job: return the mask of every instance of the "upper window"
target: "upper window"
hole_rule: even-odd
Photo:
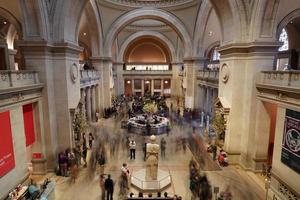
[[[280,35],[279,40],[281,42],[283,42],[283,44],[279,49],[279,51],[287,51],[289,47],[288,40],[288,35],[285,29],[286,28],[283,28]]]
[[[220,59],[220,53],[215,49],[217,48],[214,48],[212,57],[212,61],[219,61]]]

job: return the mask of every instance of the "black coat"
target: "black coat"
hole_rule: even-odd
[[[114,183],[112,179],[108,178],[105,180],[105,190],[107,190],[109,192],[113,192],[114,190]]]

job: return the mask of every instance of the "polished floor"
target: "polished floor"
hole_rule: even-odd
[[[160,158],[159,163],[159,168],[167,171],[171,174],[172,182],[171,186],[165,189],[171,196],[175,194],[182,196],[184,200],[188,200],[193,199],[189,187],[189,171],[188,167],[190,159],[194,157],[188,147],[185,153],[182,148],[178,147],[176,142],[176,138],[181,137],[186,137],[192,131],[187,128],[182,130],[174,125],[169,135],[158,136],[158,143],[163,136],[167,141],[167,150],[165,159]],[[212,165],[218,165],[212,161],[211,156],[205,153],[203,156],[213,164],[206,166],[203,172],[207,174],[209,180],[213,188],[218,186],[221,192],[229,185],[234,200],[257,200],[264,199],[265,192],[262,184],[259,184],[261,180],[254,174],[245,171],[236,166],[231,166],[223,168],[217,168]],[[97,129],[97,134],[106,133],[106,147],[108,154],[108,159],[104,173],[112,175],[115,185],[114,199],[123,199],[119,195],[119,184],[118,180],[121,170],[122,163],[127,163],[131,172],[143,168],[145,164],[143,160],[142,144],[143,136],[132,135],[137,142],[136,160],[130,160],[126,149],[123,149],[121,145],[117,148],[117,152],[114,156],[110,154],[110,140],[120,137],[127,132],[120,130],[113,119],[107,119],[93,126],[102,128]],[[49,174],[51,178],[56,180],[56,185],[55,194],[57,200],[84,200],[88,199],[92,200],[100,199],[101,191],[99,185],[99,175],[97,171],[91,171],[89,167],[85,168],[81,167],[76,182],[72,183],[68,177],[59,177]],[[129,192],[138,193],[138,191],[132,186]],[[213,166],[210,170],[209,166]],[[89,157],[91,151],[89,151]]]

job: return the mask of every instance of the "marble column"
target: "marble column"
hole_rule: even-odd
[[[96,90],[95,85],[91,87],[91,117],[92,121],[96,121],[96,115],[95,117],[96,109]]]
[[[9,66],[8,66],[10,70],[16,70],[15,65],[15,56],[17,52],[16,50],[12,49],[8,49],[8,54]]]
[[[151,95],[154,95],[154,80],[151,80]]]
[[[270,134],[259,126],[261,119],[257,117],[257,113],[260,113],[260,107],[258,103],[256,84],[258,74],[262,71],[272,70],[273,62],[278,49],[278,43],[274,42],[260,42],[256,41],[251,43],[237,44],[232,44],[220,47],[219,51],[221,54],[220,67],[219,95],[230,109],[225,136],[224,149],[228,152],[229,158],[229,162],[234,163],[238,163],[248,169],[253,169],[252,161],[250,160],[256,157],[252,154],[257,150],[254,148],[264,148],[262,147],[255,146],[256,141],[254,136],[257,134]],[[242,48],[245,53],[243,59],[237,59],[236,53],[240,53]]]
[[[145,81],[143,78],[141,81],[141,95],[144,96],[144,91],[145,93],[144,89],[145,91]]]
[[[175,100],[176,98],[181,96],[181,82],[179,74],[180,73],[180,69],[183,64],[184,63],[172,63],[172,71],[171,88],[171,95]]]
[[[85,99],[86,93],[85,92],[85,88],[82,88],[81,91],[81,100],[80,100],[82,104],[82,112],[85,118],[86,118],[86,103]]]
[[[161,79],[161,95],[164,95],[164,79]]]
[[[70,114],[70,109],[74,109],[77,107],[80,100],[80,77],[75,76],[74,80],[70,78],[70,72],[75,74],[79,73],[79,54],[83,49],[80,47],[66,42],[62,43],[50,44],[43,40],[36,40],[32,41],[19,41],[18,45],[22,50],[24,56],[27,70],[39,71],[39,80],[45,85],[42,92],[43,116],[45,139],[45,144],[47,163],[47,168],[52,171],[56,165],[58,152],[72,146],[72,120]]]
[[[117,95],[121,95],[124,94],[125,90],[124,85],[123,70],[123,63],[114,63],[114,67],[116,71],[117,77],[117,83],[116,90],[117,88],[116,93]]]
[[[87,119],[89,122],[92,121],[92,114],[91,110],[92,112],[91,97],[91,87],[87,87],[86,90],[86,105],[87,115]]]

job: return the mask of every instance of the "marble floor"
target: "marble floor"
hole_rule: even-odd
[[[185,137],[190,131],[188,128],[184,130],[177,127],[173,127],[169,135],[159,136],[157,140],[159,142],[162,136],[166,139],[167,143],[166,159],[159,158],[159,168],[163,170],[167,171],[171,174],[172,184],[162,192],[166,191],[171,195],[176,194],[182,196],[183,200],[188,200],[192,199],[190,190],[189,189],[189,171],[188,167],[190,159],[194,157],[189,148],[184,152],[182,148],[178,148],[176,144],[176,138],[180,136]],[[212,187],[219,187],[221,192],[229,185],[234,200],[258,200],[265,199],[265,191],[261,184],[257,184],[260,180],[259,178],[255,179],[255,175],[245,171],[236,166],[228,166],[228,167],[210,170],[210,169],[201,170],[207,175]],[[114,199],[123,199],[119,197],[119,187],[118,180],[122,163],[127,163],[130,171],[142,169],[145,165],[143,158],[142,146],[143,136],[132,135],[135,139],[137,143],[136,160],[130,160],[127,150],[120,147],[114,156],[109,153],[109,139],[121,136],[118,134],[127,134],[123,131],[120,131],[118,127],[112,119],[108,119],[93,126],[95,127],[106,126],[106,129],[99,130],[107,133],[106,141],[107,140],[106,144],[108,151],[108,158],[104,174],[110,174],[115,183]],[[88,200],[100,199],[101,191],[99,185],[99,174],[90,170],[88,166],[87,168],[80,167],[79,173],[76,182],[72,183],[68,177],[59,177],[49,173],[47,176],[56,181],[55,195],[57,200]],[[205,160],[210,159],[210,162],[213,162],[210,155],[205,153]],[[138,193],[137,189],[131,187],[129,192]],[[88,156],[90,156],[90,152],[89,150]]]

